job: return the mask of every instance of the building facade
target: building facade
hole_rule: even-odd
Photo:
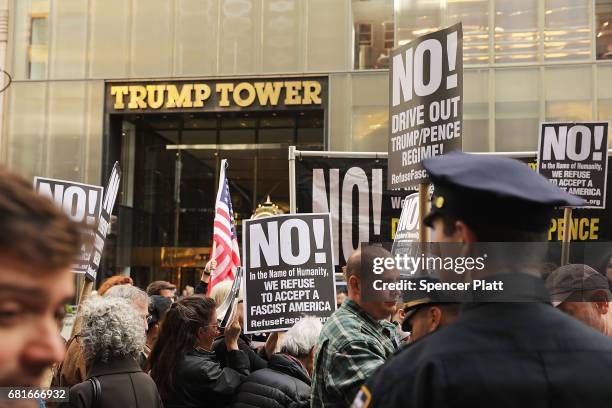
[[[155,279],[167,279],[183,285],[195,282],[197,259],[209,252],[219,159],[227,157],[237,220],[248,218],[268,196],[283,210],[288,211],[287,147],[291,145],[310,150],[386,151],[388,135],[388,57],[390,49],[436,29],[462,21],[464,33],[464,151],[520,151],[536,149],[539,122],[546,120],[612,120],[612,0],[11,0],[7,2],[9,27],[5,69],[13,79],[9,88],[1,94],[3,109],[0,154],[3,162],[27,177],[42,176],[102,185],[115,159],[121,161],[124,175],[102,274],[130,273],[140,285]]]

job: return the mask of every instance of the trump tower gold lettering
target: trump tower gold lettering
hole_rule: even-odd
[[[254,106],[265,107],[275,107],[280,105],[291,106],[317,106],[322,104],[322,86],[320,81],[311,79],[305,80],[292,79],[288,80],[252,81],[229,81],[219,82],[209,81],[198,83],[181,83],[131,84],[111,85],[109,93],[113,110],[142,110],[206,108],[210,109],[225,108],[245,108]]]

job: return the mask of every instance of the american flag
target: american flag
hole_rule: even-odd
[[[234,280],[234,269],[240,266],[241,263],[234,218],[229,187],[225,172],[227,165],[227,159],[221,160],[221,166],[218,191],[216,200],[213,236],[213,256],[218,265],[212,273],[208,289],[209,294],[214,285],[225,280]]]

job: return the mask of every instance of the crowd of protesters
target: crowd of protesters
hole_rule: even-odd
[[[195,288],[186,288],[177,300],[176,286],[167,281],[154,281],[143,291],[127,276],[110,276],[78,309],[72,337],[65,343],[59,336],[60,324],[75,288],[70,266],[79,249],[79,229],[50,202],[35,193],[29,183],[4,169],[0,172],[0,387],[34,387],[43,385],[52,367],[52,386],[69,387],[69,400],[64,407],[237,407],[273,407],[464,406],[481,398],[488,405],[510,406],[524,398],[526,406],[546,406],[552,400],[555,406],[607,406],[612,389],[596,373],[612,366],[612,317],[610,285],[606,275],[584,265],[566,265],[550,273],[545,281],[550,297],[541,302],[533,300],[524,304],[462,305],[424,297],[403,301],[365,298],[363,291],[365,274],[370,272],[375,259],[391,255],[380,246],[367,246],[352,253],[345,268],[346,292],[338,293],[338,308],[323,325],[317,318],[306,316],[284,333],[274,332],[258,347],[244,331],[243,300],[239,293],[231,320],[221,328],[220,308],[231,292],[231,282],[218,283],[207,295],[213,260],[206,265]],[[547,225],[539,224],[553,206],[575,202],[511,163],[495,161],[487,165],[498,165],[523,180],[520,188],[510,179],[500,180],[494,191],[471,191],[466,180],[439,179],[436,204],[426,221],[434,231],[434,240],[464,243],[480,240],[538,240]],[[479,224],[487,209],[467,213],[464,206],[445,207],[445,202],[466,202],[472,194],[480,194],[477,201],[498,200],[505,187],[518,208],[537,207],[528,229],[506,224]],[[490,177],[473,171],[464,156],[454,165],[477,178]],[[539,188],[539,201],[530,195],[512,196],[520,189]],[[384,271],[383,277],[393,279],[398,270],[391,268]],[[437,161],[428,168],[436,183]],[[538,285],[525,274],[524,278],[532,288]]]

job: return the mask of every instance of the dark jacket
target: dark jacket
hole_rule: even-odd
[[[237,341],[239,349],[245,352],[249,360],[249,367],[251,372],[264,368],[268,366],[267,360],[263,357],[264,353],[257,353],[252,347],[251,338],[243,333],[241,333]],[[213,345],[213,349],[222,367],[226,367],[227,355],[227,349],[223,334],[214,340]]]
[[[194,289],[194,294],[206,294],[208,290],[208,283],[200,280],[199,282]]]
[[[108,363],[95,363],[87,372],[87,378],[95,377],[99,380],[101,387],[101,396],[99,408],[130,407],[137,407],[148,408],[163,407],[157,388],[153,380],[141,370],[136,360],[131,357],[127,357],[123,359],[113,360]],[[70,388],[69,396],[71,408],[93,408],[93,385],[87,380]]]
[[[357,396],[361,403],[370,402],[359,406],[392,408],[409,406],[420,407],[517,407],[528,406],[532,408],[609,407],[612,400],[612,387],[606,375],[612,366],[612,340],[577,320],[543,302],[522,302],[518,303],[484,303],[465,305],[457,321],[429,335],[398,353],[373,376]]]
[[[238,349],[227,352],[227,367],[222,368],[214,353],[193,349],[187,353],[177,370],[174,382],[175,389],[164,401],[164,406],[168,408],[179,407],[211,407],[220,408],[228,405],[237,388],[249,374],[249,363],[246,354]]]
[[[251,374],[239,388],[232,407],[237,408],[272,408],[289,407],[296,408],[301,407],[306,408],[310,406],[310,389],[311,381],[307,372],[297,359],[280,353],[272,356],[267,367]]]

